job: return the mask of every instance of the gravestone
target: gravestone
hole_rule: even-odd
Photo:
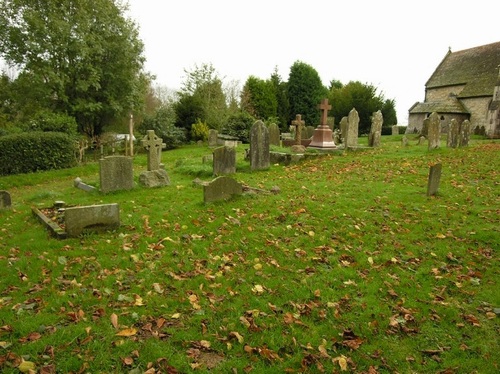
[[[270,145],[280,146],[280,130],[277,124],[275,123],[271,123],[268,128],[269,132],[269,141]]]
[[[422,145],[424,144],[426,140],[425,136],[420,136],[418,140],[417,146],[418,145]]]
[[[406,135],[404,135],[401,140],[401,144],[403,147],[407,147],[409,144],[409,143],[408,139]]]
[[[81,178],[77,177],[74,181],[74,186],[77,188],[87,192],[92,192],[97,190],[95,187],[87,184],[82,181]]]
[[[332,129],[328,125],[328,111],[332,108],[329,104],[327,99],[323,99],[318,106],[321,112],[320,124],[314,131],[309,147],[311,148],[328,149],[332,149],[337,148],[333,140],[333,133]]]
[[[393,125],[392,128],[392,135],[399,135],[399,129],[397,125]]]
[[[261,120],[255,122],[252,126],[250,130],[250,162],[251,170],[259,170],[268,169],[270,165],[270,155],[269,136],[269,132],[267,128]]]
[[[436,112],[433,112],[428,119],[429,119],[428,128],[428,150],[436,149],[440,147],[441,124],[439,116]]]
[[[105,193],[122,190],[130,190],[134,188],[133,169],[133,161],[131,157],[125,156],[109,156],[100,160],[100,191]]]
[[[301,145],[302,143],[302,131],[305,125],[305,121],[301,119],[301,114],[296,114],[296,119],[292,121],[292,126],[296,127],[295,128],[295,144],[297,145]]]
[[[204,203],[217,201],[222,200],[227,200],[237,195],[242,195],[243,191],[242,185],[233,179],[229,177],[224,176],[220,176],[210,182],[203,185],[204,199]]]
[[[11,201],[11,196],[9,192],[4,190],[0,190],[0,210],[5,209],[10,209],[11,207],[12,202]]]
[[[236,148],[232,147],[222,146],[214,149],[213,154],[213,174],[217,176],[236,173]]]
[[[359,115],[356,109],[354,107],[349,113],[347,120],[346,136],[345,141],[345,149],[351,147],[355,148],[358,144],[359,119]]]
[[[346,116],[342,118],[340,122],[340,135],[341,141],[345,146],[345,140],[347,135],[348,119]]]
[[[460,143],[460,147],[468,146],[469,145],[471,129],[471,124],[469,120],[464,120],[461,125],[460,128],[460,137],[459,141]]]
[[[378,111],[373,113],[372,118],[372,122],[370,131],[369,135],[368,144],[371,147],[379,147],[381,143],[381,134],[383,122],[383,117],[382,113],[379,109]]]
[[[442,165],[443,164],[440,163],[433,165],[430,168],[428,180],[427,192],[427,196],[431,196],[436,194],[438,190],[440,182],[441,175],[442,169]]]
[[[102,205],[97,205],[76,207],[66,208],[64,211],[65,230],[68,237],[79,237],[85,230],[92,231],[100,231],[118,228],[120,224],[119,208],[118,204],[104,204]]]
[[[423,136],[427,138],[428,134],[429,125],[430,121],[430,118],[428,117],[425,119],[424,119],[421,132],[421,136]]]
[[[162,166],[161,161],[161,155],[162,149],[166,148],[166,144],[162,140],[162,139],[155,135],[154,130],[147,130],[147,134],[141,141],[141,145],[146,149],[147,153],[147,170],[150,171],[158,170]]]
[[[218,131],[214,129],[209,129],[208,139],[208,143],[209,147],[217,147],[218,145]]]
[[[147,150],[147,171],[143,171],[139,176],[139,183],[143,186],[152,188],[166,186],[170,184],[170,181],[167,173],[164,169],[164,167],[161,163],[161,157],[162,149],[166,148],[166,145],[160,137],[156,136],[154,130],[147,130],[146,136],[141,141],[141,145]]]
[[[456,148],[458,147],[459,143],[460,130],[460,126],[456,119],[454,118],[450,120],[450,125],[448,129],[447,138],[447,147]]]

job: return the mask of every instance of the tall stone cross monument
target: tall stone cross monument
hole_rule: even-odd
[[[333,140],[333,133],[327,123],[327,119],[328,111],[332,108],[329,104],[327,99],[323,99],[318,107],[322,112],[320,124],[314,131],[313,135],[312,140],[308,147],[311,148],[328,149],[332,149],[337,148]]]
[[[141,144],[147,151],[147,167],[148,171],[152,171],[160,169],[161,161],[161,153],[162,149],[166,148],[166,144],[162,142],[162,139],[155,135],[154,130],[147,130],[146,136],[141,140]]]
[[[302,130],[305,124],[305,121],[301,119],[301,114],[297,114],[296,117],[296,119],[292,121],[292,125],[296,127],[295,136],[295,142],[297,145],[301,145],[302,143]]]

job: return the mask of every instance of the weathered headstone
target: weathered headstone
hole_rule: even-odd
[[[213,154],[213,174],[217,176],[229,174],[234,174],[236,171],[236,148],[232,147],[222,146],[214,149]]]
[[[460,128],[460,138],[459,143],[460,141],[460,147],[468,146],[469,145],[471,129],[471,124],[469,120],[464,120],[461,125]]]
[[[236,195],[240,195],[243,193],[243,189],[242,185],[233,179],[225,176],[221,176],[216,178],[212,181],[206,184],[203,184],[204,199],[204,203],[217,201],[222,200],[227,200],[231,198]]]
[[[359,121],[359,115],[356,109],[354,107],[349,113],[347,121],[346,135],[345,142],[345,148],[353,147],[357,147],[358,143]]]
[[[170,184],[169,176],[165,170],[163,164],[161,164],[161,154],[166,145],[160,137],[156,136],[154,130],[147,130],[146,136],[141,141],[141,145],[147,150],[147,171],[143,171],[139,176],[139,183],[146,187],[159,187],[166,186]]]
[[[218,145],[218,131],[214,129],[209,129],[208,139],[208,143],[209,147],[217,147]]]
[[[269,136],[269,132],[267,128],[261,120],[255,122],[252,126],[250,130],[250,162],[251,170],[259,170],[268,169],[270,165],[270,153]]]
[[[296,127],[295,128],[295,144],[297,145],[301,145],[302,143],[302,131],[305,125],[305,121],[301,119],[301,114],[296,114],[296,119],[292,121],[292,126]]]
[[[348,120],[348,116],[347,118],[346,116],[342,118],[340,122],[340,135],[341,141],[345,146],[345,141],[347,136]]]
[[[66,208],[64,212],[65,231],[69,237],[77,237],[82,234],[85,230],[97,231],[118,228],[120,225],[120,221],[119,208],[118,204],[104,204],[102,205],[97,205]]]
[[[420,136],[418,140],[417,146],[418,145],[423,145],[425,143],[426,139],[426,137],[424,136]]]
[[[409,145],[409,143],[408,139],[406,135],[404,135],[401,140],[401,144],[404,148],[405,147]]]
[[[459,144],[460,128],[458,121],[454,118],[450,120],[450,124],[448,129],[447,140],[447,147],[453,148],[457,148]]]
[[[428,148],[429,150],[436,149],[440,147],[441,124],[441,122],[439,116],[436,112],[434,112],[430,115],[429,119],[428,136]]]
[[[430,121],[430,118],[428,117],[426,118],[425,118],[422,125],[421,136],[423,136],[427,138],[428,134],[429,125]]]
[[[9,192],[4,190],[0,190],[0,210],[4,209],[8,209],[11,208],[12,203],[11,200],[11,196]]]
[[[133,161],[131,157],[125,156],[109,156],[100,160],[100,191],[105,193],[122,190],[130,190],[134,188],[133,169]]]
[[[318,106],[321,112],[320,124],[314,131],[311,141],[309,145],[310,148],[327,149],[332,149],[337,148],[333,140],[333,133],[332,129],[328,125],[328,111],[333,107],[328,103],[328,99],[323,99]]]
[[[427,192],[427,196],[431,196],[436,194],[438,190],[440,182],[441,175],[442,169],[442,165],[443,164],[439,163],[431,166],[430,168],[428,180]]]
[[[393,125],[392,128],[392,135],[399,135],[399,129],[397,125]]]
[[[379,147],[381,143],[381,134],[383,122],[383,117],[382,113],[379,109],[378,111],[373,113],[372,118],[372,122],[368,140],[368,145],[371,147]]]
[[[277,124],[275,123],[271,123],[268,128],[269,132],[269,141],[270,145],[280,146],[280,130]]]

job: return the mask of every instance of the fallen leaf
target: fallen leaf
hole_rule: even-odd
[[[137,334],[137,329],[133,328],[130,328],[122,330],[114,335],[118,336],[122,336],[126,337],[133,336]]]
[[[114,328],[117,329],[118,327],[118,316],[114,313],[110,316],[111,322]]]
[[[30,361],[22,361],[20,365],[18,367],[19,371],[20,371],[23,373],[28,373],[31,371],[35,371],[36,369],[36,367],[34,363]]]

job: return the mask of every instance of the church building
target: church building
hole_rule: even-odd
[[[494,138],[500,137],[500,42],[489,44],[455,52],[449,51],[425,84],[425,97],[424,102],[417,102],[409,110],[408,125],[406,133],[419,133],[422,129],[424,120],[434,111],[440,116],[442,132],[446,132],[452,119],[456,119],[459,124],[468,118],[471,124],[474,133],[481,134]]]

